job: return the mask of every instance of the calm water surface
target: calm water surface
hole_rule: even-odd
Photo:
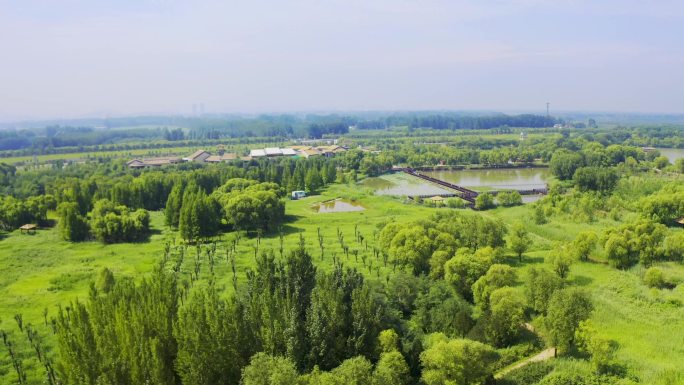
[[[684,149],[666,148],[658,148],[657,150],[659,151],[661,155],[667,157],[670,162],[670,163],[674,163],[675,161],[679,159],[684,158]]]
[[[322,202],[313,206],[313,209],[319,213],[346,212],[361,211],[366,210],[360,203],[343,200],[339,199],[333,201]]]
[[[473,188],[504,189],[525,189],[544,188],[551,176],[549,168],[526,168],[524,169],[501,169],[479,170],[445,171],[438,171],[424,172],[426,175],[453,183],[460,186]]]
[[[363,187],[367,187],[373,189],[377,195],[393,195],[397,196],[418,195],[431,195],[452,194],[455,192],[441,188],[438,186],[424,181],[418,178],[402,173],[386,174],[379,177],[366,178],[360,183]]]
[[[538,188],[544,188],[551,177],[551,173],[548,168],[530,168],[528,169],[509,169],[446,171],[423,171],[424,174],[462,186],[477,190],[512,189],[524,190]],[[372,188],[378,195],[417,195],[450,194],[455,192],[440,187],[403,173],[396,173],[374,178],[368,178],[360,182],[362,186]]]

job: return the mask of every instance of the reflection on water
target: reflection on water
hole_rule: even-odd
[[[424,174],[462,186],[482,191],[489,190],[502,190],[506,189],[525,190],[545,188],[548,180],[552,177],[548,168],[530,168],[528,169],[502,169],[480,170],[422,171]],[[419,195],[430,195],[453,194],[452,191],[403,173],[396,173],[373,178],[365,178],[360,185],[373,189],[377,195],[394,195],[398,196]],[[541,196],[523,196],[523,202],[527,203],[537,201]]]
[[[402,173],[396,173],[366,179],[362,180],[361,185],[365,187],[372,188],[377,195],[382,195],[406,196],[411,195],[431,195],[452,194],[454,191],[449,191],[438,186],[424,181],[418,178]]]
[[[450,182],[463,187],[486,187],[490,189],[515,189],[522,190],[545,188],[547,182],[551,175],[548,168],[525,168],[523,169],[503,169],[444,171],[428,171],[423,173],[432,177]]]
[[[366,209],[360,204],[356,202],[347,201],[339,199],[329,201],[322,202],[313,206],[313,209],[319,213],[345,212],[362,211]]]
[[[657,150],[659,151],[661,155],[667,157],[670,163],[674,163],[679,159],[684,158],[684,149],[666,148],[658,148]]]
[[[545,196],[543,195],[540,194],[536,195],[523,195],[522,198],[522,202],[525,204],[529,203],[533,203],[539,200]]]

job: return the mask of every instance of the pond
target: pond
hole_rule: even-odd
[[[674,148],[657,148],[661,155],[667,157],[669,161],[669,162],[674,164],[678,159],[684,158],[684,149]]]
[[[319,213],[348,212],[361,211],[366,210],[360,203],[356,202],[348,201],[340,199],[336,199],[334,200],[327,201],[325,202],[321,202],[312,206],[313,210]]]
[[[527,190],[537,188],[544,188],[551,177],[550,169],[546,168],[523,168],[519,169],[501,169],[467,170],[423,171],[421,173],[465,187],[480,191],[507,189]],[[399,196],[412,195],[430,195],[451,194],[455,192],[424,181],[418,178],[402,173],[396,173],[373,178],[365,178],[360,185],[373,189],[377,195],[395,195]]]
[[[360,182],[361,186],[373,189],[377,195],[383,195],[406,196],[411,195],[433,195],[452,194],[455,192],[441,188],[438,186],[424,181],[418,178],[402,173],[395,173],[393,174],[388,174],[377,177],[366,178]]]
[[[476,190],[491,190],[514,189],[521,190],[538,189],[545,188],[548,181],[551,177],[551,171],[547,168],[516,168],[513,169],[462,170],[428,171],[422,173],[463,187],[467,187]]]

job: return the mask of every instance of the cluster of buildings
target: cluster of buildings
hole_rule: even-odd
[[[336,145],[316,146],[299,145],[283,148],[274,148],[254,149],[250,151],[249,157],[252,159],[256,158],[288,156],[295,157],[301,157],[308,158],[314,156],[320,156],[331,157],[339,153],[346,152],[347,148],[342,146]]]
[[[272,147],[250,150],[249,156],[239,156],[235,153],[224,153],[220,155],[214,155],[204,150],[199,150],[186,157],[169,157],[143,158],[133,159],[126,163],[128,167],[133,168],[159,167],[165,165],[187,162],[212,163],[230,162],[236,160],[249,161],[253,159],[280,157],[299,157],[308,158],[314,156],[318,156],[331,157],[348,150],[348,148],[334,144],[319,146],[299,145],[282,148],[278,147]]]

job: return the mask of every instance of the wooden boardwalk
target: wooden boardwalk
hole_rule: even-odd
[[[475,198],[478,196],[478,192],[469,189],[435,178],[422,174],[411,168],[405,168],[401,169],[396,169],[397,171],[401,171],[408,174],[449,189],[455,190],[461,193],[459,196],[461,198],[472,204],[476,203],[475,202]]]
[[[393,171],[403,172],[410,175],[452,190],[458,191],[461,194],[445,194],[419,195],[415,197],[426,198],[439,195],[445,197],[459,197],[473,205],[474,205],[475,200],[480,193],[476,191],[445,181],[423,174],[412,168],[393,168]],[[529,195],[548,194],[548,188],[536,188],[534,189],[522,189],[516,190],[522,195]],[[486,192],[490,194],[496,195],[503,191],[494,190]],[[507,192],[511,190],[503,190]]]

